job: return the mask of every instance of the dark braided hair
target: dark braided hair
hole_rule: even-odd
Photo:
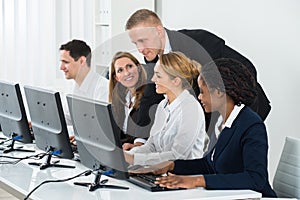
[[[221,58],[213,61],[207,64],[202,67],[200,77],[203,81],[208,87],[210,89],[217,89],[231,97],[235,104],[235,105],[239,105],[242,103],[246,105],[250,105],[255,99],[257,95],[256,87],[256,83],[255,79],[250,71],[243,64],[236,60],[229,58]]]

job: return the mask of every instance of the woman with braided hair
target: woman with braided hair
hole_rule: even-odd
[[[207,155],[200,159],[167,161],[151,167],[147,170],[134,171],[139,172],[160,174],[168,171],[172,172],[168,176],[158,178],[156,183],[163,187],[174,188],[186,188],[203,187],[207,189],[247,189],[254,190],[261,193],[263,197],[277,197],[269,184],[267,167],[268,159],[268,142],[266,129],[264,123],[258,115],[248,107],[252,102],[256,95],[254,78],[244,65],[237,61],[227,58],[221,58],[202,67],[201,73],[198,79],[198,83],[200,90],[199,100],[201,101],[206,112],[218,111],[220,115],[218,122],[215,129],[219,133],[217,142],[214,147]],[[197,175],[195,176],[183,176],[185,175]]]

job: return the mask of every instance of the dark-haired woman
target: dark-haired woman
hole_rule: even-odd
[[[201,73],[198,79],[198,83],[201,92],[199,97],[206,112],[218,111],[220,114],[219,124],[215,128],[219,132],[217,142],[213,149],[202,159],[186,160],[167,161],[151,167],[150,171],[158,174],[170,171],[169,176],[158,178],[156,183],[163,187],[175,188],[179,187],[186,188],[203,187],[209,189],[248,189],[257,191],[261,193],[263,197],[277,197],[269,184],[267,167],[268,159],[268,142],[266,129],[264,123],[259,116],[248,107],[256,95],[254,78],[245,66],[234,60],[226,58],[222,58],[203,66]],[[183,176],[185,175],[198,175],[196,176]]]

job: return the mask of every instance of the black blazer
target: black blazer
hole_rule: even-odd
[[[141,133],[143,132],[138,131],[137,116],[139,112],[139,109],[132,109],[129,115],[127,123],[127,129],[126,133],[123,132],[121,128],[123,128],[120,126],[123,126],[125,116],[125,112],[121,113],[120,113],[119,117],[123,118],[120,120],[121,122],[119,126],[120,128],[120,133],[122,144],[125,143],[134,143],[134,141],[137,137],[138,138],[148,139],[149,135],[147,131],[148,130],[145,130],[146,134]]]
[[[187,30],[171,31],[167,29],[166,30],[169,37],[171,47],[173,51],[180,51],[184,53],[189,57],[197,61],[203,65],[212,60],[219,58],[232,58],[237,60],[244,64],[251,71],[257,81],[257,73],[257,72],[253,64],[245,57],[230,47],[226,45],[223,39],[205,30],[200,29],[194,30]],[[257,82],[257,90],[258,94],[252,105],[250,107],[256,112],[257,112],[264,121],[271,109],[270,102],[260,84]]]
[[[215,146],[215,152],[211,151],[204,157],[200,159],[188,160],[179,160],[175,161],[174,173],[177,174],[191,175],[196,174],[203,174],[206,182],[206,189],[249,189],[261,192],[263,197],[276,197],[276,195],[269,184],[267,167],[268,161],[268,142],[266,129],[264,124],[260,117],[248,107],[244,107],[241,111],[233,123],[231,128],[225,127],[220,134],[217,142]],[[213,153],[213,161],[211,158]]]
[[[237,59],[248,67],[256,78],[256,69],[250,61],[236,51],[226,45],[224,40],[209,32],[204,30],[187,30],[173,31],[166,29],[170,42],[171,47],[173,51],[180,51],[190,58],[195,60],[203,65],[214,59],[224,57],[228,57]],[[154,66],[157,60],[157,59],[149,63],[145,60],[147,64],[145,68],[147,72],[147,76],[148,82],[142,98],[140,107],[137,112],[136,123],[142,134],[149,133],[154,120],[155,113],[157,105],[164,97],[160,94],[157,94],[155,90],[155,85],[151,81],[153,74]],[[259,83],[257,87],[258,92],[258,96],[251,107],[256,112],[260,115],[262,119],[265,119],[271,109],[269,101]],[[206,129],[208,133],[211,133],[218,116],[218,113],[205,113],[206,125]],[[199,94],[199,89],[195,78],[193,87],[196,98]]]
[[[147,81],[143,96],[142,96],[139,110],[137,114],[137,118],[136,122],[140,127],[143,132],[147,131],[150,132],[150,130],[154,121],[155,114],[157,106],[164,97],[162,94],[158,94],[156,93],[155,84],[150,80],[153,76],[154,72],[154,66],[158,58],[155,58],[157,59],[151,62],[147,62],[144,66],[145,69],[147,74]]]

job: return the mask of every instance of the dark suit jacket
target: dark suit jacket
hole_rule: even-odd
[[[253,73],[256,78],[256,72],[255,68],[249,60],[231,48],[226,45],[224,40],[209,32],[204,30],[189,30],[171,31],[166,29],[170,42],[171,47],[173,51],[180,51],[190,58],[197,61],[203,65],[214,59],[224,57],[229,57],[237,59],[248,67]],[[164,98],[162,94],[157,94],[155,90],[155,85],[150,81],[153,75],[154,65],[157,60],[156,60],[151,63],[147,63],[146,68],[148,82],[141,101],[140,108],[137,114],[136,122],[141,130],[142,134],[149,133],[154,120],[154,116],[156,109],[158,103]],[[255,111],[264,119],[265,119],[270,110],[269,100],[258,83],[258,97],[251,107]],[[206,131],[212,134],[215,122],[218,116],[218,113],[205,113],[206,125]],[[196,98],[199,94],[199,89],[195,78],[193,87]]]
[[[256,113],[252,111],[249,107],[245,107],[241,111],[230,128],[225,127],[221,133],[216,144],[214,155],[213,150],[207,155],[201,159],[189,160],[179,160],[175,161],[174,174],[181,174],[189,175],[196,174],[203,174],[206,182],[206,189],[250,189],[260,192],[265,197],[275,197],[276,195],[272,189],[268,181],[267,163],[268,153],[268,142],[266,130],[264,123]],[[213,160],[210,159],[213,153]]]
[[[164,97],[162,94],[158,94],[156,93],[155,84],[150,80],[153,76],[154,72],[154,66],[157,60],[150,63],[147,63],[144,67],[146,71],[147,75],[147,84],[145,88],[144,93],[141,99],[139,111],[137,115],[137,124],[139,125],[143,132],[147,131],[150,132],[150,130],[154,121],[155,114],[157,106]]]
[[[203,65],[207,63],[212,60],[219,58],[232,58],[237,60],[244,64],[251,71],[257,81],[257,73],[255,68],[253,64],[245,57],[230,47],[226,45],[223,39],[207,31],[199,29],[197,30],[187,30],[171,31],[167,29],[166,30],[169,37],[171,47],[173,51],[180,51],[184,53],[189,57],[197,61]],[[264,121],[271,109],[270,102],[267,97],[260,84],[257,82],[257,90],[258,94],[252,105],[250,106],[254,111],[258,113]]]
[[[120,132],[122,144],[125,143],[134,143],[134,140],[137,138],[142,138],[146,139],[150,136],[148,135],[139,135],[138,131],[137,133],[136,130],[136,126],[139,126],[136,124],[137,116],[139,109],[132,109],[129,115],[127,123],[127,131],[125,134],[120,128]],[[122,120],[122,124],[123,126],[125,115],[125,113],[120,113],[120,117],[124,120]]]
[[[135,138],[142,138],[147,140],[149,136],[150,131],[152,124],[150,118],[155,115],[156,105],[152,105],[155,107],[150,109],[149,108],[149,113],[145,113],[144,117],[141,117],[142,121],[139,122],[141,123],[145,122],[145,118],[149,117],[149,121],[150,120],[148,124],[142,125],[138,124],[138,115],[140,115],[141,114],[140,109],[132,109],[129,115],[127,123],[127,130],[125,134],[120,128],[120,132],[122,144],[125,143],[134,143]],[[122,122],[120,123],[119,127],[123,126],[125,116],[125,112],[121,113],[120,113],[119,117],[120,117]]]

